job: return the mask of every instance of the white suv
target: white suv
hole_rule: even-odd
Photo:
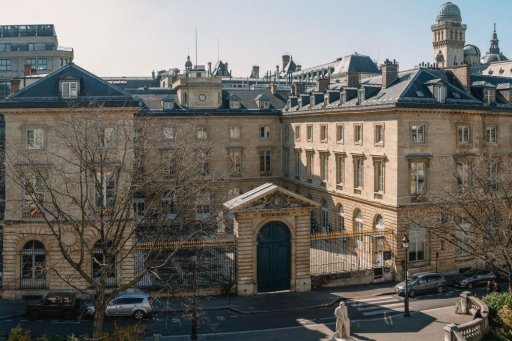
[[[151,315],[152,311],[151,305],[149,301],[149,295],[142,293],[127,293],[125,294],[120,294],[108,303],[105,313],[105,315],[109,317],[120,316],[133,316],[135,319],[140,320],[146,316]]]

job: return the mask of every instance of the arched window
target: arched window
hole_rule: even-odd
[[[374,229],[379,230],[385,229],[384,228],[384,220],[382,216],[381,215],[377,215],[375,218],[374,223]]]
[[[322,233],[328,233],[329,231],[329,211],[328,204],[326,200],[323,200],[321,207],[321,219]]]
[[[353,226],[354,226],[353,232],[359,234],[363,232],[363,218],[362,214],[360,210],[356,210],[354,214],[354,222]],[[362,244],[363,237],[362,235],[358,235],[355,239],[355,247],[357,248],[361,248]]]
[[[342,231],[345,230],[345,222],[344,209],[342,205],[340,203],[337,208],[337,225],[338,231]]]
[[[46,288],[46,250],[43,244],[36,240],[32,240],[25,243],[21,251],[21,288]]]
[[[422,261],[426,259],[426,247],[427,237],[426,230],[417,225],[413,224],[410,228],[409,233],[409,248],[408,253],[409,261]]]
[[[116,258],[111,254],[112,246],[111,242],[103,242],[99,239],[94,245],[92,251],[92,271],[94,280],[98,281],[102,278],[104,278],[106,287],[116,287]]]

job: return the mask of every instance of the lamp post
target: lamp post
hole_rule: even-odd
[[[408,317],[410,316],[409,309],[409,302],[408,281],[408,252],[409,240],[406,234],[402,240],[403,246],[405,249],[405,288],[404,307],[404,311],[403,315],[404,317]]]
[[[437,250],[435,254],[436,258],[435,271],[437,274],[438,270],[438,263],[439,253]]]

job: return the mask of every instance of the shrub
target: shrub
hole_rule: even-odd
[[[505,304],[498,312],[498,316],[503,325],[508,328],[512,328],[512,306],[506,305]]]
[[[8,337],[8,341],[31,341],[30,332],[30,330],[22,328],[19,324],[16,327],[11,330]]]
[[[503,306],[507,306],[512,307],[512,296],[507,293],[492,293],[488,295],[486,295],[483,299],[483,300],[487,305],[489,307],[489,311],[491,315],[495,317]]]
[[[137,324],[134,324],[122,327],[116,324],[115,325],[113,340],[118,341],[138,341],[143,340],[144,331],[141,325]]]

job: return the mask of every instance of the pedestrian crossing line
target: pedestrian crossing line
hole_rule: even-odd
[[[381,304],[398,302],[400,302],[393,298],[389,298],[387,299],[378,300],[372,301],[364,301],[366,302],[355,301],[349,302],[348,305],[356,308],[359,307],[363,307],[369,305],[377,305]]]
[[[371,316],[383,314],[395,314],[403,312],[401,310],[403,309],[398,310],[382,309],[379,310],[367,312],[363,312],[363,315],[366,316]]]
[[[389,309],[396,307],[403,306],[403,302],[398,302],[396,303],[389,304],[383,305],[378,305],[366,307],[359,308],[356,310],[361,311],[368,311],[378,309],[388,308]]]
[[[386,300],[395,299],[394,297],[390,296],[378,296],[378,297],[360,298],[352,299],[351,303],[352,302],[366,302],[379,301]]]

